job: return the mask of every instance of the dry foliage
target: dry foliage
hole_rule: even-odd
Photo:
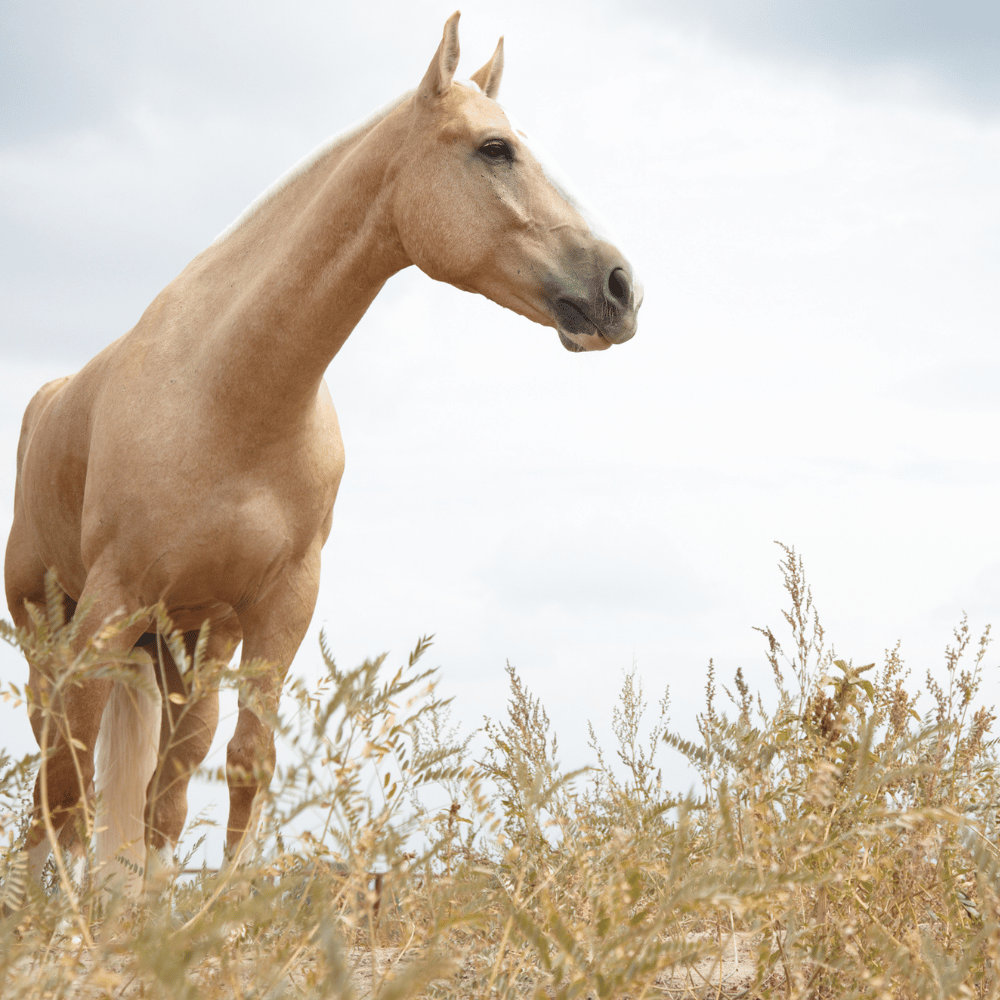
[[[0,832],[7,841],[1,869],[0,975],[3,997],[339,997],[601,998],[678,997],[1000,997],[1000,947],[994,714],[978,704],[989,631],[975,644],[964,619],[946,656],[944,681],[926,677],[923,708],[896,647],[881,665],[855,666],[828,649],[797,554],[782,546],[788,642],[762,628],[775,689],[767,698],[751,692],[739,670],[729,691],[707,667],[706,702],[692,742],[669,731],[667,693],[651,726],[644,729],[645,693],[634,669],[626,674],[612,722],[617,745],[609,756],[590,732],[596,767],[568,774],[561,767],[546,711],[511,667],[507,716],[463,738],[434,690],[434,672],[417,666],[430,640],[421,640],[405,667],[389,673],[382,657],[344,672],[321,643],[327,675],[313,691],[293,682],[285,691],[284,758],[272,782],[258,857],[243,867],[193,873],[162,889],[155,905],[102,901],[99,885],[75,885],[60,858],[47,873],[45,892],[26,894],[21,841],[37,756],[17,762],[0,753]],[[38,611],[34,636],[2,631],[48,667],[53,693],[43,708],[57,725],[58,690],[95,671],[130,677],[127,663],[108,665],[97,650],[69,658],[69,626],[54,612]],[[191,701],[209,684],[242,684],[246,673],[188,656],[175,638],[173,655],[185,658]],[[686,757],[701,775],[699,795],[668,789],[657,761],[665,743]],[[10,683],[0,693],[17,704],[25,695]]]

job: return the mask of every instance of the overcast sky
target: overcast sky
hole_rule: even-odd
[[[542,2],[464,6],[460,74],[471,74],[507,36],[502,102],[540,137],[613,228],[647,289],[636,338],[605,353],[570,355],[551,331],[410,270],[391,280],[327,373],[348,451],[314,624],[293,669],[315,675],[319,627],[343,665],[388,649],[395,662],[427,631],[439,637],[430,655],[468,728],[502,711],[508,659],[546,704],[570,765],[587,763],[585,720],[606,737],[622,671],[636,661],[652,702],[669,683],[674,727],[692,737],[710,656],[727,684],[738,665],[765,690],[769,676],[757,625],[781,626],[777,538],[802,552],[821,616],[839,653],[859,664],[877,660],[898,640],[916,677],[937,665],[964,608],[978,631],[1000,608],[1000,280],[1000,15],[995,4],[848,0]],[[179,2],[151,5],[6,2],[0,44],[0,197],[3,263],[0,290],[0,529],[9,525],[18,426],[25,403],[44,380],[74,370],[133,324],[152,297],[279,175],[316,145],[420,82],[451,8],[431,3]],[[1,708],[11,750],[33,747],[26,721]],[[23,679],[24,665],[4,651],[3,677]],[[221,724],[218,748],[231,736],[232,717]],[[995,656],[987,687],[996,696]]]

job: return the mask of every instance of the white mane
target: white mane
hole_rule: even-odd
[[[337,145],[348,142],[366,132],[412,96],[412,90],[387,104],[347,130],[325,141],[290,169],[260,195],[213,241],[213,245],[227,238],[253,217],[272,199]],[[614,243],[607,224],[580,196],[565,174],[542,144],[528,134],[504,106],[496,102],[511,124],[523,139],[542,168],[549,181],[562,197],[578,211],[595,235]],[[481,89],[474,80],[456,79],[455,83],[482,94]]]
[[[254,216],[272,199],[305,172],[334,147],[347,142],[366,132],[412,96],[413,90],[408,92],[390,102],[344,132],[328,139],[322,143],[291,168],[261,194],[227,227],[213,241],[214,246],[231,235]]]

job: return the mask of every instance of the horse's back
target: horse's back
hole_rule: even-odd
[[[32,466],[59,462],[68,454],[79,457],[81,447],[85,448],[92,416],[108,362],[114,359],[124,338],[120,338],[103,350],[76,373],[53,380],[43,385],[29,402],[23,418],[17,456],[18,488],[20,493],[22,475],[28,462]]]
[[[37,391],[29,402],[23,415],[19,441],[17,451],[17,462],[18,478],[20,478],[20,472],[30,439],[41,415],[59,391],[71,380],[73,376],[63,376],[46,383]]]
[[[34,543],[24,492],[23,473],[26,455],[42,416],[60,391],[73,377],[65,376],[44,384],[30,400],[23,415],[17,451],[13,523],[7,544],[5,560],[5,579],[8,603],[15,622],[20,624],[24,599],[38,601],[43,597],[45,565]]]
[[[77,373],[47,382],[33,396],[25,410],[18,447],[13,524],[7,548],[5,567],[9,606],[17,618],[23,597],[38,600],[39,575],[54,569],[62,586],[75,601],[87,575],[81,555],[81,524],[87,483],[91,433],[95,410],[99,408],[107,371],[119,348],[121,338],[103,350]]]

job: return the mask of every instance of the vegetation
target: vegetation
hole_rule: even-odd
[[[978,704],[989,631],[976,643],[964,619],[956,629],[940,682],[928,674],[921,693],[895,648],[881,665],[855,666],[828,649],[797,554],[784,546],[781,566],[789,602],[781,635],[761,629],[775,687],[767,697],[751,692],[739,670],[728,688],[709,665],[697,740],[686,740],[668,729],[668,697],[659,700],[650,726],[641,678],[628,671],[612,721],[616,746],[608,753],[590,732],[596,766],[570,774],[561,768],[546,711],[511,666],[507,715],[464,737],[434,687],[435,673],[418,664],[430,641],[421,639],[405,667],[388,672],[383,657],[343,671],[322,644],[326,675],[313,691],[293,680],[285,691],[284,753],[268,799],[258,857],[247,866],[188,874],[162,889],[154,906],[103,900],[99,884],[76,886],[61,859],[48,870],[46,892],[24,895],[23,832],[36,760],[0,758],[3,923],[0,929],[0,988],[6,997],[422,997],[518,998],[537,997],[1000,997],[1000,903],[995,805],[998,801],[993,711]],[[109,665],[94,649],[75,659],[68,655],[69,630],[56,613],[39,611],[34,636],[3,633],[48,667],[56,691],[98,670],[129,678],[128,664]],[[691,762],[701,779],[698,795],[667,788],[659,762],[668,746]],[[206,682],[240,684],[246,675],[210,663],[186,660],[192,703]],[[22,690],[10,683],[1,692],[8,701],[23,702]]]

